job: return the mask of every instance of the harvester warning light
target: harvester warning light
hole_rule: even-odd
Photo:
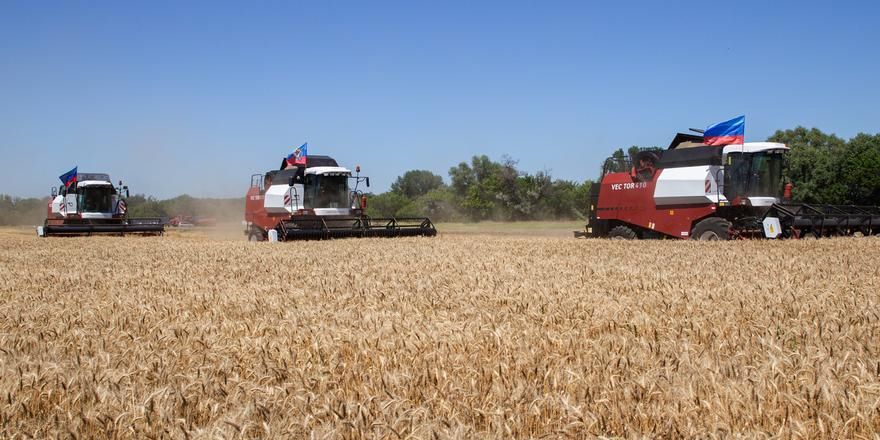
[[[669,215],[672,216],[674,215],[674,210],[669,210]]]

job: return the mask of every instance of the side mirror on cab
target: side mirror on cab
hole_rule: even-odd
[[[125,194],[125,198],[129,198],[130,197],[129,188],[127,186],[123,186],[123,190]]]
[[[369,177],[366,177],[366,178],[365,182],[367,187],[370,187],[370,182]]]
[[[51,190],[51,196],[53,199],[58,195],[58,191],[56,187],[52,187]]]

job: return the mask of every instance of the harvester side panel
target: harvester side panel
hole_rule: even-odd
[[[657,180],[664,170],[660,169],[656,172],[652,180],[638,183],[628,173],[607,173],[602,180],[596,212],[596,220],[615,220],[641,228],[658,232],[675,238],[689,238],[692,226],[696,221],[716,213],[715,203],[704,203],[700,204],[657,206],[653,197]]]

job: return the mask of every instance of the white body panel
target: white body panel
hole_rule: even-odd
[[[350,176],[352,172],[346,168],[342,167],[312,167],[305,170],[305,174],[324,175],[341,175]]]
[[[740,153],[752,153],[771,150],[790,150],[785,144],[770,142],[750,142],[742,145],[728,145],[723,147],[723,156],[726,156],[729,152]]]
[[[726,202],[727,200],[719,189],[716,180],[716,175],[721,179],[720,166],[701,165],[699,166],[672,168],[663,169],[657,180],[654,192],[654,200],[657,205],[700,204]]]
[[[61,215],[61,207],[64,202],[64,196],[60,195],[56,195],[51,202],[51,213],[54,215]]]
[[[316,215],[323,216],[343,216],[352,214],[350,208],[315,208],[314,211]]]
[[[106,186],[111,187],[112,183],[107,181],[97,180],[86,180],[77,183],[77,187],[98,186]]]
[[[76,194],[69,194],[65,195],[58,195],[51,201],[51,214],[66,217],[70,214],[74,214],[78,213],[77,209]]]
[[[66,215],[77,213],[77,209],[76,194],[68,194],[64,196],[65,200],[65,212],[61,214]]]
[[[748,197],[749,202],[751,206],[760,207],[769,207],[775,203],[779,203],[781,201],[777,198],[773,197]]]
[[[268,213],[281,214],[286,212],[290,213],[303,208],[303,199],[304,193],[302,184],[296,184],[292,187],[286,184],[273,185],[266,191],[264,199],[264,207]]]
[[[83,212],[80,214],[82,219],[113,219],[113,212]]]

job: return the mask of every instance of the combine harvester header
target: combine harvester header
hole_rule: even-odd
[[[821,205],[798,204],[789,202],[791,186],[783,183],[784,158],[790,149],[784,144],[768,142],[743,142],[744,116],[711,127],[705,131],[692,129],[701,135],[678,133],[666,150],[644,150],[632,157],[606,159],[600,181],[591,188],[589,214],[585,232],[576,231],[575,236],[605,237],[629,239],[644,238],[674,238],[706,240],[723,240],[742,237],[797,238],[808,236],[872,235],[880,233],[880,208],[873,206]]]
[[[101,234],[111,234],[120,235],[131,234],[158,235],[164,233],[164,224],[161,218],[128,218],[125,200],[129,195],[129,189],[120,180],[118,187],[113,185],[109,175],[105,173],[79,173],[74,169],[60,177],[64,185],[51,189],[51,198],[47,207],[47,217],[43,226],[36,228],[39,236],[67,236]]]
[[[360,166],[356,167],[354,176],[351,170],[339,166],[335,160],[329,156],[307,155],[291,156],[282,163],[281,169],[251,176],[250,188],[247,193],[243,225],[248,239],[255,242],[276,238],[280,241],[341,238],[378,237],[434,236],[437,232],[431,220],[425,217],[407,218],[372,218],[365,214],[367,198],[358,188],[362,183],[369,188],[369,177],[360,176]],[[349,188],[349,182],[353,182],[355,187]]]

